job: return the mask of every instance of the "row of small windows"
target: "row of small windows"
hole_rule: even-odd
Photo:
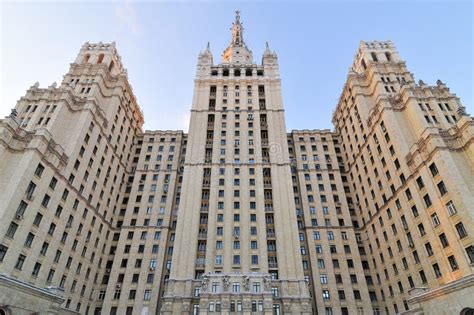
[[[389,62],[392,61],[392,56],[390,52],[384,52],[383,55],[385,57],[385,61]],[[370,54],[373,61],[375,62],[379,62],[379,58],[378,58],[376,53],[375,52],[371,52]],[[364,59],[361,59],[361,64],[364,70],[368,69],[367,68],[367,65]]]
[[[236,68],[234,68],[233,72],[231,72],[229,68],[223,68],[221,74],[222,72],[222,76],[230,76],[231,74],[235,77],[239,77],[244,74],[246,77],[250,77],[254,75],[253,69],[249,68],[243,70]],[[262,69],[257,69],[254,73],[258,76],[263,76],[264,74],[264,70]],[[218,76],[220,70],[216,69],[211,69],[211,76]]]

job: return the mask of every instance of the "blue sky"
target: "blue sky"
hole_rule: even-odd
[[[41,88],[48,86],[54,81],[60,82],[84,42],[116,42],[135,94],[145,116],[145,129],[186,129],[191,106],[194,78],[198,53],[210,42],[215,62],[220,61],[220,56],[230,39],[230,28],[236,8],[240,10],[245,29],[244,37],[247,44],[253,51],[254,61],[260,63],[266,40],[279,57],[287,129],[316,129],[332,128],[331,115],[335,107],[360,40],[392,40],[416,80],[421,79],[433,85],[439,77],[458,95],[470,114],[474,114],[473,73],[473,5],[471,1],[457,2],[403,1],[393,2],[371,1],[325,1],[321,2],[269,1],[221,2],[217,1],[187,2],[135,2],[4,2],[0,6],[0,117],[6,116],[29,86],[39,80]]]

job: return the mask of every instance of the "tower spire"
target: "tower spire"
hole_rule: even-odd
[[[232,45],[236,46],[240,46],[245,45],[243,39],[243,27],[240,21],[240,12],[238,9],[237,11],[235,11],[236,17],[235,15],[235,20],[231,29],[232,31]]]
[[[243,34],[244,29],[241,22],[240,17],[240,12],[238,9],[235,13],[235,19],[233,23],[231,28],[232,36],[231,42],[224,52],[222,56],[223,62],[230,63],[252,63],[252,53],[247,47],[244,41]]]

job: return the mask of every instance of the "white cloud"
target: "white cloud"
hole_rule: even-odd
[[[137,36],[142,34],[142,29],[138,19],[137,11],[131,1],[124,1],[117,6],[115,11],[117,19],[127,28],[130,33]]]

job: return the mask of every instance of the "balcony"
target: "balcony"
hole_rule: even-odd
[[[204,268],[205,266],[205,261],[202,261],[198,259],[199,260],[196,260],[195,266],[200,268]]]
[[[198,238],[201,239],[206,239],[207,237],[207,232],[201,232],[199,233],[198,234]]]
[[[273,232],[267,232],[267,238],[275,238],[275,233]]]
[[[268,262],[268,267],[271,268],[278,268],[278,263],[276,262]]]

